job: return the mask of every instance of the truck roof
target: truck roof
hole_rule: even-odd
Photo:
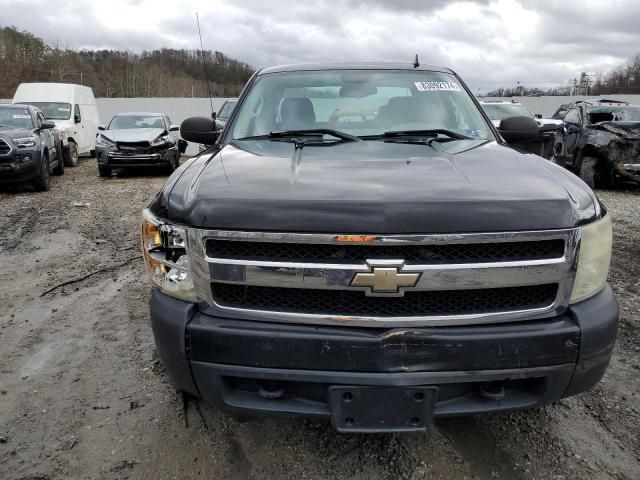
[[[36,83],[21,83],[17,88],[13,98],[13,103],[19,103],[20,101],[37,102],[59,102],[72,103],[91,104],[95,103],[93,92],[90,87],[82,85],[63,83],[46,82]]]
[[[119,112],[114,115],[115,116],[162,116],[163,114],[164,113],[156,112]]]
[[[326,63],[294,64],[270,67],[260,70],[257,75],[286,72],[301,71],[315,71],[338,70],[384,70],[433,71],[445,73],[454,74],[454,72],[448,68],[430,65],[421,65],[416,67],[411,63],[389,62],[347,62],[343,63]]]

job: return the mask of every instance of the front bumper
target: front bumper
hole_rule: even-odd
[[[176,387],[230,412],[239,414],[300,415],[331,418],[328,387],[343,385],[372,386],[432,386],[438,389],[434,413],[435,417],[534,407],[587,390],[600,380],[608,364],[616,337],[618,322],[618,306],[609,286],[592,298],[573,306],[563,315],[554,318],[507,324],[455,327],[434,327],[383,329],[326,327],[243,321],[213,317],[200,313],[196,305],[176,300],[156,290],[150,302],[153,332],[162,362]],[[486,396],[486,390],[502,389],[503,396]],[[281,393],[274,399],[273,391]]]
[[[0,184],[16,183],[33,179],[39,175],[40,159],[36,152],[21,153],[21,158],[19,161],[15,156],[15,155],[9,158],[6,157],[0,158]],[[24,155],[28,154],[30,158],[29,160],[24,160]]]
[[[617,173],[622,177],[629,180],[635,181],[640,183],[640,159],[634,163],[618,163],[616,166]]]
[[[121,151],[117,149],[96,146],[96,153],[99,164],[106,165],[113,168],[159,167],[167,167],[176,156],[177,149],[174,147],[163,150],[158,150],[151,153],[144,151],[140,152],[130,151]]]

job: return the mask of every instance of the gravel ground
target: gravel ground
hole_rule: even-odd
[[[610,280],[620,300],[622,316],[619,338],[612,363],[603,381],[591,392],[536,410],[438,421],[428,434],[364,436],[336,434],[328,424],[281,419],[240,423],[195,400],[184,402],[172,389],[159,362],[148,319],[147,303],[151,290],[139,257],[137,233],[140,210],[163,185],[165,177],[137,171],[105,180],[98,177],[95,160],[83,159],[77,168],[66,170],[64,177],[54,177],[50,193],[15,190],[0,193],[0,479],[103,478],[107,479],[238,478],[378,479],[389,478],[467,479],[478,478],[530,479],[640,479],[640,225],[640,189],[599,192],[615,218],[614,255]],[[99,270],[97,274],[42,295],[53,286]]]

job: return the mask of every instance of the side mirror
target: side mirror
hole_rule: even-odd
[[[517,116],[505,118],[499,124],[498,131],[507,143],[515,143],[533,141],[538,135],[539,129],[537,122],[532,117]]]
[[[80,115],[74,115],[74,123],[78,124],[81,123],[81,119]]]
[[[169,130],[170,132],[179,131],[180,129],[181,128],[177,125],[170,125]]]
[[[41,122],[41,128],[44,129],[52,129],[56,128],[54,122],[50,121],[45,121]]]
[[[201,117],[190,117],[183,121],[180,126],[180,133],[182,138],[190,142],[212,145],[216,143],[219,133],[216,129],[215,122],[211,118]]]
[[[544,118],[543,117],[542,114],[535,114],[535,118],[540,119]]]
[[[100,131],[102,131],[106,130],[106,126],[104,124],[100,124],[98,127],[99,132]]]

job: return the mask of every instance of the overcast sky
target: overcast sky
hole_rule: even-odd
[[[411,61],[418,52],[421,62],[447,66],[460,73],[474,91],[484,92],[499,86],[513,87],[519,81],[522,85],[544,87],[564,85],[581,72],[606,72],[640,51],[640,2],[636,0],[593,1],[589,0],[481,0],[464,2],[440,0],[184,0],[109,0],[105,1],[83,0],[0,0],[0,24],[27,30],[49,42],[76,49],[95,48],[139,50],[162,48],[198,48],[195,12],[199,12],[205,48],[220,51],[257,68],[286,63],[362,60]]]

